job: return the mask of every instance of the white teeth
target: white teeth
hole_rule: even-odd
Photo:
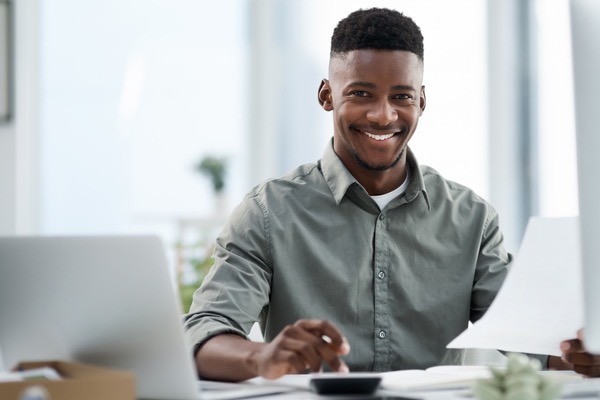
[[[384,135],[375,135],[368,132],[364,132],[367,136],[373,139],[380,141],[388,139],[394,136],[395,133],[392,133]]]

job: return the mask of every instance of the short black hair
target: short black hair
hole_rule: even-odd
[[[362,49],[395,50],[413,52],[422,62],[424,57],[423,37],[419,26],[409,17],[395,10],[384,8],[372,8],[368,9],[361,9],[353,12],[339,22],[332,34],[330,57],[339,56],[350,51]]]

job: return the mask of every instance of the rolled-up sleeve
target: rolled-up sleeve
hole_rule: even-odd
[[[193,353],[210,338],[220,334],[233,333],[246,338],[252,326],[266,310],[268,306],[272,273],[271,264],[269,227],[267,211],[255,196],[249,194],[233,212],[216,241],[212,266],[199,289],[195,292],[189,313],[184,316],[184,325],[187,341]]]

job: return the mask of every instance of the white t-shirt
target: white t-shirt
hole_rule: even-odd
[[[410,174],[407,167],[407,172],[405,180],[399,187],[390,192],[380,195],[376,195],[370,196],[378,205],[382,211],[388,203],[395,198],[399,196],[405,192],[409,182],[409,178]]]

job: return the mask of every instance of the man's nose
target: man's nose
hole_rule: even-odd
[[[398,114],[395,108],[387,100],[382,100],[373,105],[373,106],[369,111],[367,115],[367,119],[372,122],[374,122],[381,126],[385,126],[392,122],[395,122],[398,118]]]

